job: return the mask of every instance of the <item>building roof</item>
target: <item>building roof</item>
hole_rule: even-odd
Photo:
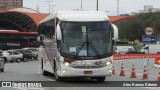
[[[13,9],[5,11],[0,12],[0,29],[2,29],[13,30],[13,29],[21,31],[30,31],[34,32],[37,31],[38,26],[40,21],[44,18],[50,14],[41,13],[35,10],[28,8],[15,8],[17,9]]]
[[[0,29],[2,30],[6,29],[7,30],[15,30],[24,31],[37,32],[38,26],[41,20],[45,18],[46,19],[53,17],[52,15],[48,16],[50,14],[45,13],[41,13],[35,10],[28,8],[22,7],[24,8],[16,8],[0,12]],[[110,22],[115,23],[121,20],[132,17],[130,16],[109,16]],[[107,19],[109,18],[105,15],[101,15],[103,16],[103,19]],[[60,18],[64,18],[66,16],[64,15],[60,15]],[[70,12],[72,11],[68,11],[67,15],[71,15]],[[97,14],[92,15],[94,16]],[[80,12],[79,15],[81,15]],[[74,18],[71,16],[70,16],[70,17]],[[92,14],[94,13],[93,11]]]
[[[6,11],[16,11],[26,13],[40,13],[40,12],[30,8],[25,7],[21,8],[14,8]]]
[[[110,21],[111,23],[115,23],[122,20],[133,17],[131,16],[109,16]]]

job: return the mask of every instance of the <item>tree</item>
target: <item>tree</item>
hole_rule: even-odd
[[[122,39],[126,39],[132,41],[136,39],[141,40],[142,35],[145,35],[144,31],[146,27],[150,27],[154,29],[154,31],[153,35],[160,35],[160,12],[157,12],[153,13],[143,13],[133,16],[133,17],[126,20],[121,21],[115,24],[118,26],[119,30],[119,38]]]

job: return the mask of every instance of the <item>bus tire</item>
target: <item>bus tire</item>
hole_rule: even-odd
[[[57,68],[55,60],[54,62],[54,76],[56,81],[62,81],[64,79],[62,77],[58,76],[57,72]]]
[[[43,63],[43,58],[41,61],[41,67],[42,75],[44,76],[48,76],[48,72],[44,70],[43,66],[44,68]]]
[[[44,70],[42,72],[43,76],[48,76],[48,72]]]
[[[99,82],[104,82],[106,77],[96,77],[98,83]]]

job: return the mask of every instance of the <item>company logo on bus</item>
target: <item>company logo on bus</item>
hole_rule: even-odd
[[[87,70],[88,69],[91,68],[91,65],[86,65]]]

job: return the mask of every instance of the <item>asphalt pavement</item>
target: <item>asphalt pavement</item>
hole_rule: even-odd
[[[118,81],[141,81],[157,81],[158,69],[159,68],[155,68],[153,63],[154,61],[154,59],[150,59],[149,75],[149,79],[145,80],[142,79],[143,71],[144,67],[144,63],[148,64],[147,63],[147,59],[135,59],[129,60],[125,59],[123,60],[118,60],[114,62],[115,69],[116,73],[117,74],[110,77],[107,77],[104,83],[98,83],[94,80],[84,79],[79,78],[67,79],[67,80],[63,82],[59,82],[55,81],[54,77],[52,74],[49,76],[43,76],[39,71],[38,66],[38,62],[35,60],[27,62],[15,63],[8,63],[5,65],[5,69],[4,72],[0,73],[0,81],[30,81],[28,82],[35,81],[46,81],[53,82],[49,84],[53,84],[53,87],[31,88],[23,88],[19,87],[9,88],[0,88],[0,90],[76,90],[91,90],[108,90],[106,89],[113,90],[129,90],[127,89],[133,90],[137,89],[138,90],[160,90],[160,88],[158,87],[114,87],[114,84],[117,84]],[[133,64],[134,64],[137,76],[137,78],[130,78],[131,73],[131,69]],[[123,63],[126,76],[119,76],[121,64]],[[116,82],[113,82],[114,81]]]

